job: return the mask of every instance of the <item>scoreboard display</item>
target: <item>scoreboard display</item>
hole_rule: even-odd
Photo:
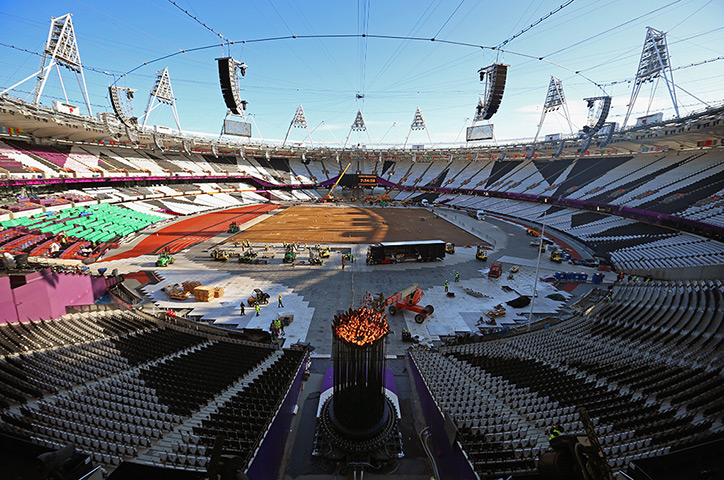
[[[377,176],[369,174],[352,174],[348,173],[343,176],[340,180],[339,186],[345,187],[360,188],[372,188],[378,185],[377,182]]]
[[[356,177],[358,177],[358,185],[362,187],[373,187],[377,185],[377,176],[375,175],[368,175],[360,174]]]

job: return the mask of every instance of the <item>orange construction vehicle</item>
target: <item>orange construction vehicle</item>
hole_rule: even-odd
[[[434,307],[430,305],[423,307],[418,304],[423,296],[422,290],[418,288],[418,284],[415,284],[389,297],[385,301],[385,306],[389,306],[389,311],[390,315],[395,315],[401,309],[405,309],[416,313],[414,319],[418,324],[422,324],[427,316],[434,312]]]

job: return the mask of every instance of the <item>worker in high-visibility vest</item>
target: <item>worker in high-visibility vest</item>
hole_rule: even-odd
[[[256,316],[259,316],[260,310],[260,305],[257,303],[255,306]]]

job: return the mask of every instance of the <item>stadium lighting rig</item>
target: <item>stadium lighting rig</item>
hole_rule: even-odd
[[[627,112],[621,128],[625,128],[636,101],[642,85],[645,83],[663,78],[672,101],[677,119],[679,114],[676,91],[665,32],[648,27],[635,79],[631,97],[628,106]],[[651,93],[651,101],[653,98],[655,87]]]
[[[372,144],[371,138],[367,129],[362,113],[359,108],[354,121],[351,126],[344,144],[343,148],[345,148],[351,136],[352,132],[365,132],[368,138],[369,144]]]
[[[431,139],[430,133],[427,127],[421,110],[419,106],[416,109],[415,114],[403,146],[403,150],[405,148],[413,131],[425,131],[429,140],[431,145],[433,143]]]
[[[144,111],[142,129],[146,125],[149,115],[153,110],[162,105],[167,105],[171,108],[178,131],[182,132],[180,125],[170,78],[167,66],[162,70],[157,72],[155,83],[151,91],[145,112]]]
[[[561,109],[564,116],[568,123],[571,134],[573,133],[573,129],[562,85],[562,81],[554,76],[551,76],[541,116],[534,139],[527,155],[528,160],[535,154],[535,144],[542,128],[545,118],[547,114]],[[558,156],[562,151],[562,145],[564,141],[562,139],[557,152]],[[553,135],[551,140],[556,138]]]
[[[304,128],[307,133],[307,138],[309,138],[310,143],[313,147],[313,143],[304,112],[302,105],[300,104],[297,109],[288,129],[282,144],[283,147],[285,145],[291,131],[293,127],[296,128]]]
[[[31,79],[37,77],[37,81],[34,91],[33,104],[37,105],[45,87],[49,74],[53,67],[56,67],[66,104],[54,104],[54,108],[61,113],[77,114],[76,107],[70,105],[61,73],[60,66],[65,67],[75,74],[87,108],[89,116],[93,116],[87,90],[85,78],[72,22],[72,15],[69,13],[57,18],[51,16],[51,24],[47,40],[42,57],[40,70],[2,91],[0,95],[4,94]]]

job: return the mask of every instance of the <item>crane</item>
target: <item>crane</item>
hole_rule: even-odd
[[[336,181],[327,194],[320,201],[325,202],[333,199],[332,194],[334,190],[338,185],[341,179],[351,165],[351,163],[348,163],[344,170],[342,172],[338,177]]]

